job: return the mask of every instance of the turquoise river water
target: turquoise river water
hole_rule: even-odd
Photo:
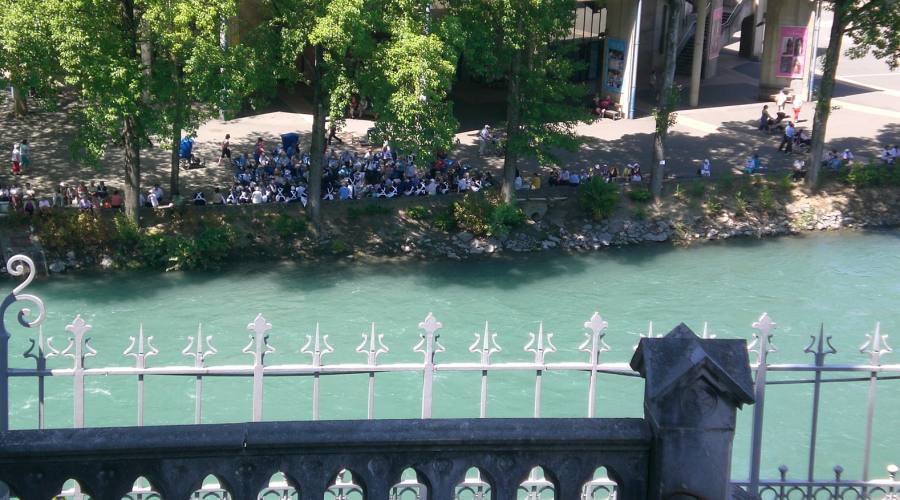
[[[45,299],[48,316],[42,330],[58,349],[66,345],[64,328],[79,312],[94,327],[89,336],[98,356],[86,359],[88,367],[133,365],[133,359],[121,356],[141,324],[161,352],[148,361],[149,366],[192,363],[180,353],[200,322],[218,350],[209,365],[250,363],[252,358],[240,350],[248,343],[246,325],[260,312],[271,322],[270,343],[278,350],[266,358],[267,364],[309,363],[309,356],[298,352],[317,323],[335,350],[324,362],[363,362],[365,357],[353,351],[373,320],[390,349],[378,362],[420,362],[421,354],[411,352],[418,339],[417,325],[430,310],[443,324],[438,361],[476,361],[467,348],[488,319],[502,349],[493,361],[530,360],[523,348],[541,320],[559,351],[546,356],[548,361],[581,361],[588,357],[576,349],[585,336],[582,325],[596,309],[609,323],[605,361],[627,361],[650,320],[659,334],[683,321],[699,333],[705,320],[718,337],[750,339],[751,325],[764,310],[778,323],[770,362],[812,362],[802,351],[822,321],[838,352],[830,361],[864,364],[868,358],[857,350],[879,320],[883,332],[892,336],[900,327],[900,231],[828,234],[763,241],[738,241],[679,249],[664,247],[628,248],[580,256],[552,254],[505,260],[364,265],[354,264],[247,264],[208,274],[115,274],[64,276],[33,284],[29,290]],[[816,474],[826,478],[837,462],[844,466],[846,478],[860,475],[866,410],[867,382],[824,384]],[[782,385],[768,387],[763,447],[763,472],[776,478],[778,464],[788,465],[794,478],[805,476],[812,389],[811,385]],[[136,377],[89,377],[86,383],[85,421],[88,426],[135,425]],[[145,425],[193,423],[194,379],[187,377],[147,377]],[[873,476],[882,477],[885,465],[900,462],[900,380],[886,380],[878,384],[872,464]],[[251,418],[251,380],[246,378],[206,378],[203,398],[204,422],[246,421]],[[321,419],[357,419],[366,417],[366,375],[341,375],[322,377]],[[309,378],[266,378],[264,411],[266,420],[310,419],[312,383]],[[478,417],[479,373],[436,374],[434,417]],[[551,372],[545,375],[542,414],[549,417],[587,416],[587,374]],[[376,389],[377,418],[419,417],[421,374],[379,374]],[[533,374],[497,372],[491,374],[488,417],[531,417]],[[597,386],[598,417],[641,417],[642,379],[603,374]],[[47,427],[72,426],[71,377],[61,377],[47,380]],[[37,427],[36,380],[14,379],[12,385],[11,421],[14,428]],[[741,411],[733,461],[735,477],[747,476],[752,406]],[[35,366],[20,356],[34,332],[16,327],[11,338],[12,366]],[[52,358],[50,367],[71,367],[70,358]],[[884,357],[887,363],[897,363],[898,353]]]

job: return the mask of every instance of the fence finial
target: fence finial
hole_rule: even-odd
[[[275,348],[268,343],[268,331],[272,329],[272,325],[266,321],[262,314],[258,314],[254,321],[247,326],[247,329],[253,332],[250,336],[250,343],[241,351],[254,356],[255,365],[261,366],[264,362],[264,355],[275,352]]]
[[[880,334],[880,322],[876,324],[874,334],[866,334],[867,340],[860,348],[860,352],[866,354],[870,354],[870,363],[873,365],[881,365],[881,356],[892,352],[892,348],[887,343],[888,336]]]

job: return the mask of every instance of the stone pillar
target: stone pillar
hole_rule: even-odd
[[[764,43],[760,64],[759,99],[766,101],[771,100],[770,96],[783,88],[789,88],[796,94],[805,96],[808,85],[809,69],[814,54],[813,43],[815,0],[780,0],[775,2],[769,2],[767,6]],[[788,27],[805,28],[805,33],[802,37],[801,50],[797,56],[801,70],[797,76],[780,76],[778,74],[792,71],[790,57],[784,54],[789,47],[782,43],[782,28]],[[797,40],[801,37],[796,35]]]
[[[754,0],[753,8],[754,26],[754,30],[752,54],[752,58],[755,60],[760,60],[762,56],[765,31],[767,4],[767,0]]]
[[[654,434],[651,456],[648,500],[682,498],[731,499],[730,488],[731,456],[737,408],[753,402],[753,385],[745,340],[701,339],[682,323],[663,338],[642,338],[630,365],[645,378],[644,414]]]
[[[721,43],[722,25],[724,18],[724,13],[721,14],[721,17],[714,17],[715,13],[723,11],[723,0],[712,0],[710,3],[707,22],[710,39],[707,43],[707,49],[703,56],[705,63],[703,77],[708,79],[713,77],[717,74],[718,64],[718,56],[710,58],[709,46],[713,43],[719,44],[720,51],[722,47]],[[713,34],[717,34],[717,40],[713,40]]]
[[[690,86],[690,107],[697,107],[699,104],[699,95],[703,64],[705,59],[704,49],[705,33],[708,16],[707,5],[705,1],[700,1],[697,5],[697,22],[694,42],[692,66]]]
[[[610,39],[625,42],[624,65],[622,71],[622,86],[621,91],[609,88],[609,81],[607,77],[609,68],[608,49],[601,54],[602,62],[602,70],[599,76],[601,81],[600,87],[602,96],[608,94],[619,103],[627,114],[634,96],[632,90],[634,86],[634,65],[638,61],[634,53],[635,43],[638,2],[627,0],[610,0],[606,2],[607,11],[606,24],[607,45]]]

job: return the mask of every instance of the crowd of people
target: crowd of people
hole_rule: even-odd
[[[379,148],[369,147],[363,155],[349,149],[342,151],[332,147],[325,153],[321,183],[322,200],[341,200],[371,198],[390,198],[406,196],[432,196],[441,194],[475,192],[495,186],[496,182],[491,173],[471,168],[467,163],[455,161],[443,153],[426,165],[420,165],[415,155],[398,155],[392,149],[388,141]],[[259,138],[251,154],[240,154],[231,161],[234,170],[233,181],[226,189],[215,189],[211,201],[201,192],[194,193],[193,201],[195,205],[222,204],[303,203],[304,207],[308,203],[310,155],[299,151],[296,147],[280,145],[268,150],[263,139]],[[230,150],[226,154],[227,142],[223,142],[222,157],[230,156]]]

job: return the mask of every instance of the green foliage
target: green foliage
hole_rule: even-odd
[[[333,255],[338,256],[349,254],[351,250],[350,246],[344,241],[339,239],[329,241],[325,248],[326,252]]]
[[[500,201],[492,209],[490,213],[489,228],[488,236],[494,236],[507,235],[511,229],[518,227],[524,224],[526,219],[524,212],[514,203],[507,203]]]
[[[767,185],[763,185],[758,194],[758,202],[761,209],[765,211],[770,211],[774,209],[775,205],[774,193],[771,187]]]
[[[453,232],[458,228],[452,205],[451,207],[437,211],[434,215],[432,222],[433,225],[436,229],[447,232]]]
[[[351,220],[357,220],[364,216],[381,216],[393,214],[393,209],[389,206],[378,203],[367,203],[360,206],[352,206],[347,209],[347,217]]]
[[[108,232],[103,223],[92,214],[79,211],[55,211],[35,220],[35,232],[44,249],[51,255],[64,256],[71,250],[77,255],[85,255],[96,249],[105,247],[107,243]]]
[[[632,217],[637,220],[645,220],[647,217],[647,212],[646,207],[642,206],[637,206],[632,209]]]
[[[719,214],[722,210],[723,207],[721,201],[711,196],[706,199],[705,203],[706,209],[709,214],[714,215]]]
[[[694,199],[699,199],[703,198],[706,193],[706,184],[702,182],[692,182],[688,187],[687,192],[688,196]]]
[[[852,163],[846,175],[847,183],[856,188],[887,186],[895,186],[900,185],[900,169],[889,167],[874,162],[868,164],[856,163]]]
[[[776,188],[779,193],[786,194],[790,193],[792,191],[794,186],[793,181],[791,174],[787,174],[778,180]]]
[[[620,188],[615,183],[606,183],[600,176],[594,176],[587,182],[578,186],[578,197],[579,205],[595,220],[601,220],[609,217],[614,211],[620,199]]]
[[[633,189],[628,191],[628,195],[629,199],[635,202],[642,203],[646,203],[652,199],[652,193],[648,189],[640,188],[638,189]]]
[[[480,236],[496,236],[508,234],[510,230],[525,223],[525,213],[514,203],[504,203],[496,193],[486,194],[480,192],[466,194],[463,199],[454,203],[452,207],[452,216],[455,223],[448,226],[464,230]],[[437,227],[438,217],[435,221]]]
[[[423,206],[419,205],[414,206],[410,207],[406,210],[406,214],[410,219],[421,221],[427,218],[429,214],[429,210]]]
[[[744,196],[742,191],[737,191],[734,196],[734,201],[735,213],[738,215],[742,215],[746,213],[748,207],[748,203]]]
[[[284,241],[288,241],[293,240],[304,235],[308,229],[305,219],[282,213],[279,213],[274,219],[272,224],[274,232]]]
[[[685,191],[680,184],[676,184],[673,194],[673,198],[684,203],[687,199],[687,195]]]
[[[0,75],[9,72],[9,83],[23,91],[34,89],[41,95],[53,90],[54,78],[59,76],[59,65],[52,39],[51,17],[45,14],[45,0],[0,0]]]

